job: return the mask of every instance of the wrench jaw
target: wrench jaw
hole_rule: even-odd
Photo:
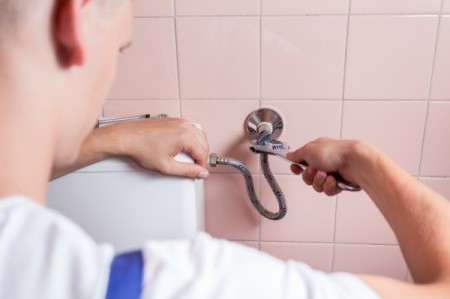
[[[285,143],[280,141],[272,140],[268,144],[258,145],[256,141],[252,141],[250,147],[251,151],[256,154],[265,154],[278,157],[287,162],[299,166],[302,170],[306,170],[308,164],[304,162],[298,163],[289,160],[286,155],[289,151],[290,147]],[[354,192],[360,191],[361,187],[345,180],[340,174],[336,173],[332,173],[336,180],[339,187],[344,190]]]
[[[286,143],[280,141],[272,140],[271,141],[265,144],[261,145],[257,144],[257,142],[256,141],[252,141],[249,148],[253,153],[258,154],[266,154],[276,156],[280,156],[285,158],[290,149],[290,146]]]

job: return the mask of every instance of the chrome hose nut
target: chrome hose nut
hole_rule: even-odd
[[[218,159],[218,157],[216,153],[213,153],[209,155],[208,159],[208,163],[210,167],[216,167]]]

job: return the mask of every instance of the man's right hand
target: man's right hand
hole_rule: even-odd
[[[323,192],[331,197],[343,191],[337,185],[336,179],[328,173],[337,172],[348,181],[357,184],[357,177],[353,170],[355,169],[354,163],[350,163],[354,155],[360,148],[368,145],[360,141],[348,140],[343,141],[326,138],[320,138],[305,145],[294,152],[288,153],[287,158],[294,162],[306,162],[309,166],[304,172],[296,165],[291,165],[291,171],[296,174],[301,174],[306,184],[311,185],[318,192]]]

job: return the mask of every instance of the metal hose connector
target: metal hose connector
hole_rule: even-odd
[[[261,154],[261,166],[266,180],[270,186],[278,202],[279,208],[279,212],[273,212],[266,209],[259,200],[256,194],[252,176],[251,174],[243,163],[237,160],[229,158],[222,158],[213,153],[209,158],[209,165],[212,167],[216,167],[216,165],[221,165],[230,166],[240,171],[244,178],[248,195],[252,204],[259,213],[260,214],[265,217],[272,220],[280,220],[286,215],[287,209],[284,195],[276,181],[269,167],[268,156],[267,154]]]

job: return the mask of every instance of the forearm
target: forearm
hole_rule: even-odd
[[[173,119],[148,119],[117,123],[93,130],[83,143],[77,161],[67,166],[54,169],[50,179],[54,179],[81,168],[113,156],[122,156],[130,158],[138,165],[145,169],[169,175],[203,179],[208,176],[208,172],[205,168],[209,150],[205,133],[194,126],[187,120]],[[188,154],[195,160],[195,164],[177,162],[173,157],[182,152]]]
[[[77,170],[108,158],[114,155],[113,147],[111,141],[113,132],[107,127],[96,129],[91,132],[83,143],[80,149],[80,152],[75,162],[69,165],[62,167],[53,168],[51,176],[51,180],[58,178]]]
[[[412,177],[386,156],[376,149],[364,143],[359,143],[350,157],[349,165],[353,165],[352,174],[357,182],[368,194],[380,210],[396,234],[400,246],[412,275],[416,282],[423,283],[435,282],[450,276],[450,203],[444,198],[422,184]]]

